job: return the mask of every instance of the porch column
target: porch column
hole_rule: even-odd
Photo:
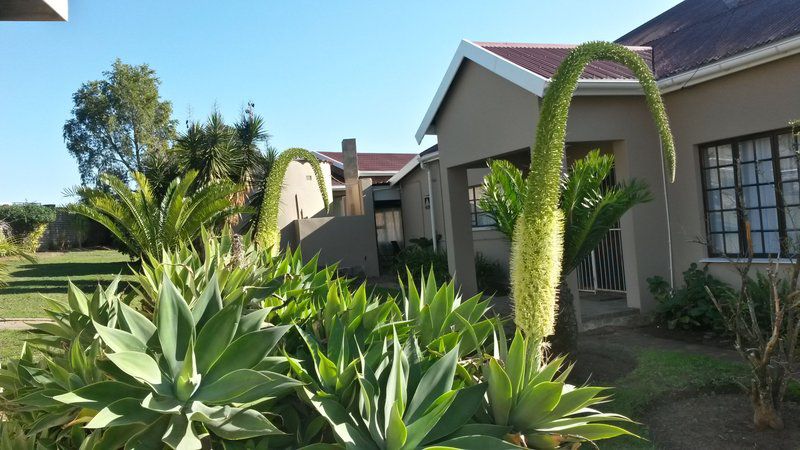
[[[663,192],[663,186],[658,143],[648,139],[630,139],[625,141],[615,141],[613,145],[616,173],[619,180],[637,178],[646,180],[653,197],[653,201],[643,204],[637,205],[629,212],[620,220],[628,307],[639,308],[643,313],[651,312],[656,303],[649,292],[647,278],[657,274],[669,280],[669,250],[667,232],[667,220]]]
[[[468,195],[467,168],[459,167],[447,168],[443,167],[441,173],[445,236],[449,271],[455,278],[458,285],[465,296],[471,296],[477,293],[477,287],[474,260],[474,249]]]

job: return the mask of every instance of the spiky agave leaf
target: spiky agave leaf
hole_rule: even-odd
[[[670,178],[674,180],[675,151],[667,117],[655,79],[645,62],[634,52],[620,45],[607,42],[589,42],[576,47],[560,65],[543,98],[535,142],[531,154],[531,171],[526,181],[526,199],[521,216],[516,225],[512,246],[511,269],[512,293],[515,304],[515,323],[531,338],[539,342],[554,331],[557,288],[560,279],[563,244],[563,214],[559,207],[559,188],[569,106],[580,75],[588,64],[595,60],[607,60],[623,64],[631,70],[642,85],[647,103],[657,125]]]
[[[266,179],[259,221],[255,237],[255,241],[266,248],[272,248],[273,253],[277,253],[279,242],[278,218],[282,185],[288,165],[294,160],[301,159],[310,163],[314,172],[326,209],[330,202],[321,168],[317,159],[310,151],[300,148],[291,148],[282,152],[276,159]]]

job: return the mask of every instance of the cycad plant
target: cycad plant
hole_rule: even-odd
[[[256,223],[255,238],[256,242],[266,248],[272,248],[273,253],[277,253],[280,240],[280,231],[278,227],[278,220],[281,192],[285,175],[288,167],[291,162],[298,159],[304,160],[312,166],[324,204],[328,206],[330,202],[321,168],[317,159],[310,151],[300,148],[291,148],[282,152],[276,159],[268,175],[264,181],[263,200],[256,213],[258,218]]]
[[[555,352],[573,352],[577,347],[577,319],[574,314],[572,294],[566,289],[565,278],[578,267],[582,260],[596,248],[611,228],[615,227],[623,215],[634,206],[652,200],[645,182],[637,179],[611,184],[608,179],[613,174],[614,160],[613,155],[602,155],[595,149],[572,164],[562,176],[560,206],[564,217],[563,256],[561,272],[561,281],[555,337],[551,341]],[[489,162],[490,172],[484,179],[485,194],[480,200],[480,207],[495,218],[499,230],[511,239],[525,200],[522,171],[507,161],[497,160]]]
[[[156,198],[149,182],[143,174],[135,172],[133,177],[137,185],[137,190],[130,189],[124,181],[110,174],[101,175],[101,182],[109,191],[84,187],[78,188],[77,193],[84,201],[69,206],[69,210],[93,220],[107,228],[124,246],[126,251],[136,257],[161,255],[162,251],[177,248],[181,243],[190,241],[198,237],[203,226],[213,225],[216,221],[238,211],[230,202],[229,197],[239,190],[238,186],[228,181],[214,182],[198,188],[194,192],[190,192],[198,173],[190,170],[183,178],[175,178],[167,189],[163,199]]]
[[[590,42],[574,48],[559,66],[542,100],[540,119],[537,126],[536,138],[531,153],[531,170],[525,182],[525,199],[520,217],[515,226],[512,244],[511,271],[512,295],[515,305],[515,323],[534,342],[540,341],[554,332],[557,293],[562,271],[564,224],[564,215],[559,206],[562,162],[569,106],[579,78],[587,64],[595,60],[607,60],[626,65],[641,83],[647,103],[657,125],[670,178],[674,180],[674,145],[666,114],[655,79],[645,62],[634,52],[620,45],[606,42]]]

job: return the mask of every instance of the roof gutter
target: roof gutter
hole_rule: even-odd
[[[417,167],[423,168],[424,164],[439,159],[439,153],[437,151],[423,156],[417,155],[411,160],[388,180],[389,185],[392,186],[399,182],[402,179]]]
[[[662,93],[672,92],[716,78],[743,70],[789,56],[800,53],[800,36],[794,36],[780,42],[743,53],[701,67],[697,69],[681,73],[658,81],[658,85]]]

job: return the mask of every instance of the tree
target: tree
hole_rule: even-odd
[[[78,161],[82,184],[86,186],[98,184],[100,174],[109,172],[126,181],[130,173],[143,171],[146,158],[152,153],[166,150],[175,134],[175,122],[171,119],[172,107],[170,102],[161,99],[158,89],[160,82],[154,71],[146,64],[135,66],[124,64],[117,58],[110,71],[103,72],[104,79],[85,82],[73,96],[72,116],[64,125],[63,136],[69,151]]]
[[[515,304],[515,323],[532,341],[539,342],[554,332],[557,290],[560,283],[563,249],[564,216],[559,206],[562,163],[569,106],[580,75],[592,60],[607,60],[626,65],[641,83],[647,103],[656,123],[670,176],[674,180],[674,144],[664,106],[654,77],[646,63],[634,52],[620,45],[606,42],[590,42],[573,49],[558,68],[542,100],[535,142],[531,151],[531,171],[526,180],[525,199],[520,217],[516,224],[512,244],[511,271],[512,296]]]

